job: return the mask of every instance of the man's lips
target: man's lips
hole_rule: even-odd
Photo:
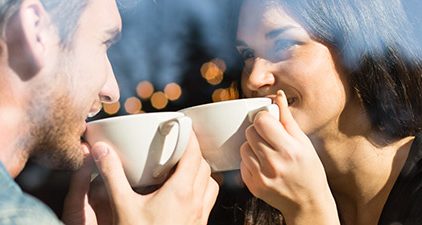
[[[81,126],[81,131],[82,129],[80,137],[81,142],[86,142],[84,138],[85,133],[87,128],[87,123],[84,121]]]
[[[102,107],[99,107],[97,108],[93,111],[88,114],[88,118],[91,118],[95,116],[101,111]]]
[[[102,102],[98,99],[96,99],[92,105],[90,110],[87,116],[89,118],[91,118],[97,115],[102,109]]]

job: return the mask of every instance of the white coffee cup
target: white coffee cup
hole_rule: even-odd
[[[245,130],[251,124],[256,113],[263,110],[270,112],[277,120],[279,116],[279,109],[277,105],[273,104],[271,98],[250,98],[246,99],[239,99],[201,105],[191,107],[179,110],[192,119],[192,126],[196,135],[204,157],[210,165],[213,172],[235,170],[240,168],[240,147],[245,141]]]
[[[185,150],[189,140],[191,128],[191,120],[183,114],[179,112],[158,112],[142,114],[121,116],[92,121],[88,123],[86,132],[84,137],[90,145],[100,141],[108,144],[113,147],[121,159],[125,172],[127,178],[132,187],[144,187],[162,183],[173,166],[179,161]]]

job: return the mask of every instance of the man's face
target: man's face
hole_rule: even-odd
[[[113,102],[119,99],[119,90],[107,54],[107,50],[113,40],[119,35],[121,28],[121,20],[115,0],[90,0],[79,21],[79,25],[68,48],[64,49],[56,43],[52,50],[46,52],[51,56],[42,78],[39,78],[38,85],[33,85],[32,97],[29,108],[30,137],[28,138],[33,155],[54,167],[58,167],[74,169],[79,167],[83,160],[84,150],[83,145],[87,145],[81,139],[86,127],[85,121],[88,115],[98,112],[102,102]]]

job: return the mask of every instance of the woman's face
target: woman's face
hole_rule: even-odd
[[[245,0],[241,8],[237,34],[238,41],[237,46],[239,52],[244,59],[245,65],[242,75],[241,84],[244,95],[248,97],[266,96],[275,94],[277,90],[282,89],[287,95],[291,112],[305,133],[312,134],[324,128],[337,129],[340,115],[345,107],[349,90],[343,74],[341,74],[340,67],[336,66],[335,57],[328,47],[312,39],[307,31],[296,21],[286,13],[276,1],[254,0]]]

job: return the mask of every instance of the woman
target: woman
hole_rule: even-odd
[[[265,112],[259,113],[246,132],[246,141],[241,148],[241,176],[251,193],[274,208],[277,214],[266,216],[256,215],[252,210],[245,223],[271,224],[275,221],[289,224],[346,224],[350,225],[401,224],[422,224],[422,136],[418,134],[422,128],[422,65],[418,53],[422,52],[415,41],[400,0],[244,0],[240,11],[237,36],[239,52],[244,59],[241,87],[245,97],[272,96],[280,108],[280,122]]]

